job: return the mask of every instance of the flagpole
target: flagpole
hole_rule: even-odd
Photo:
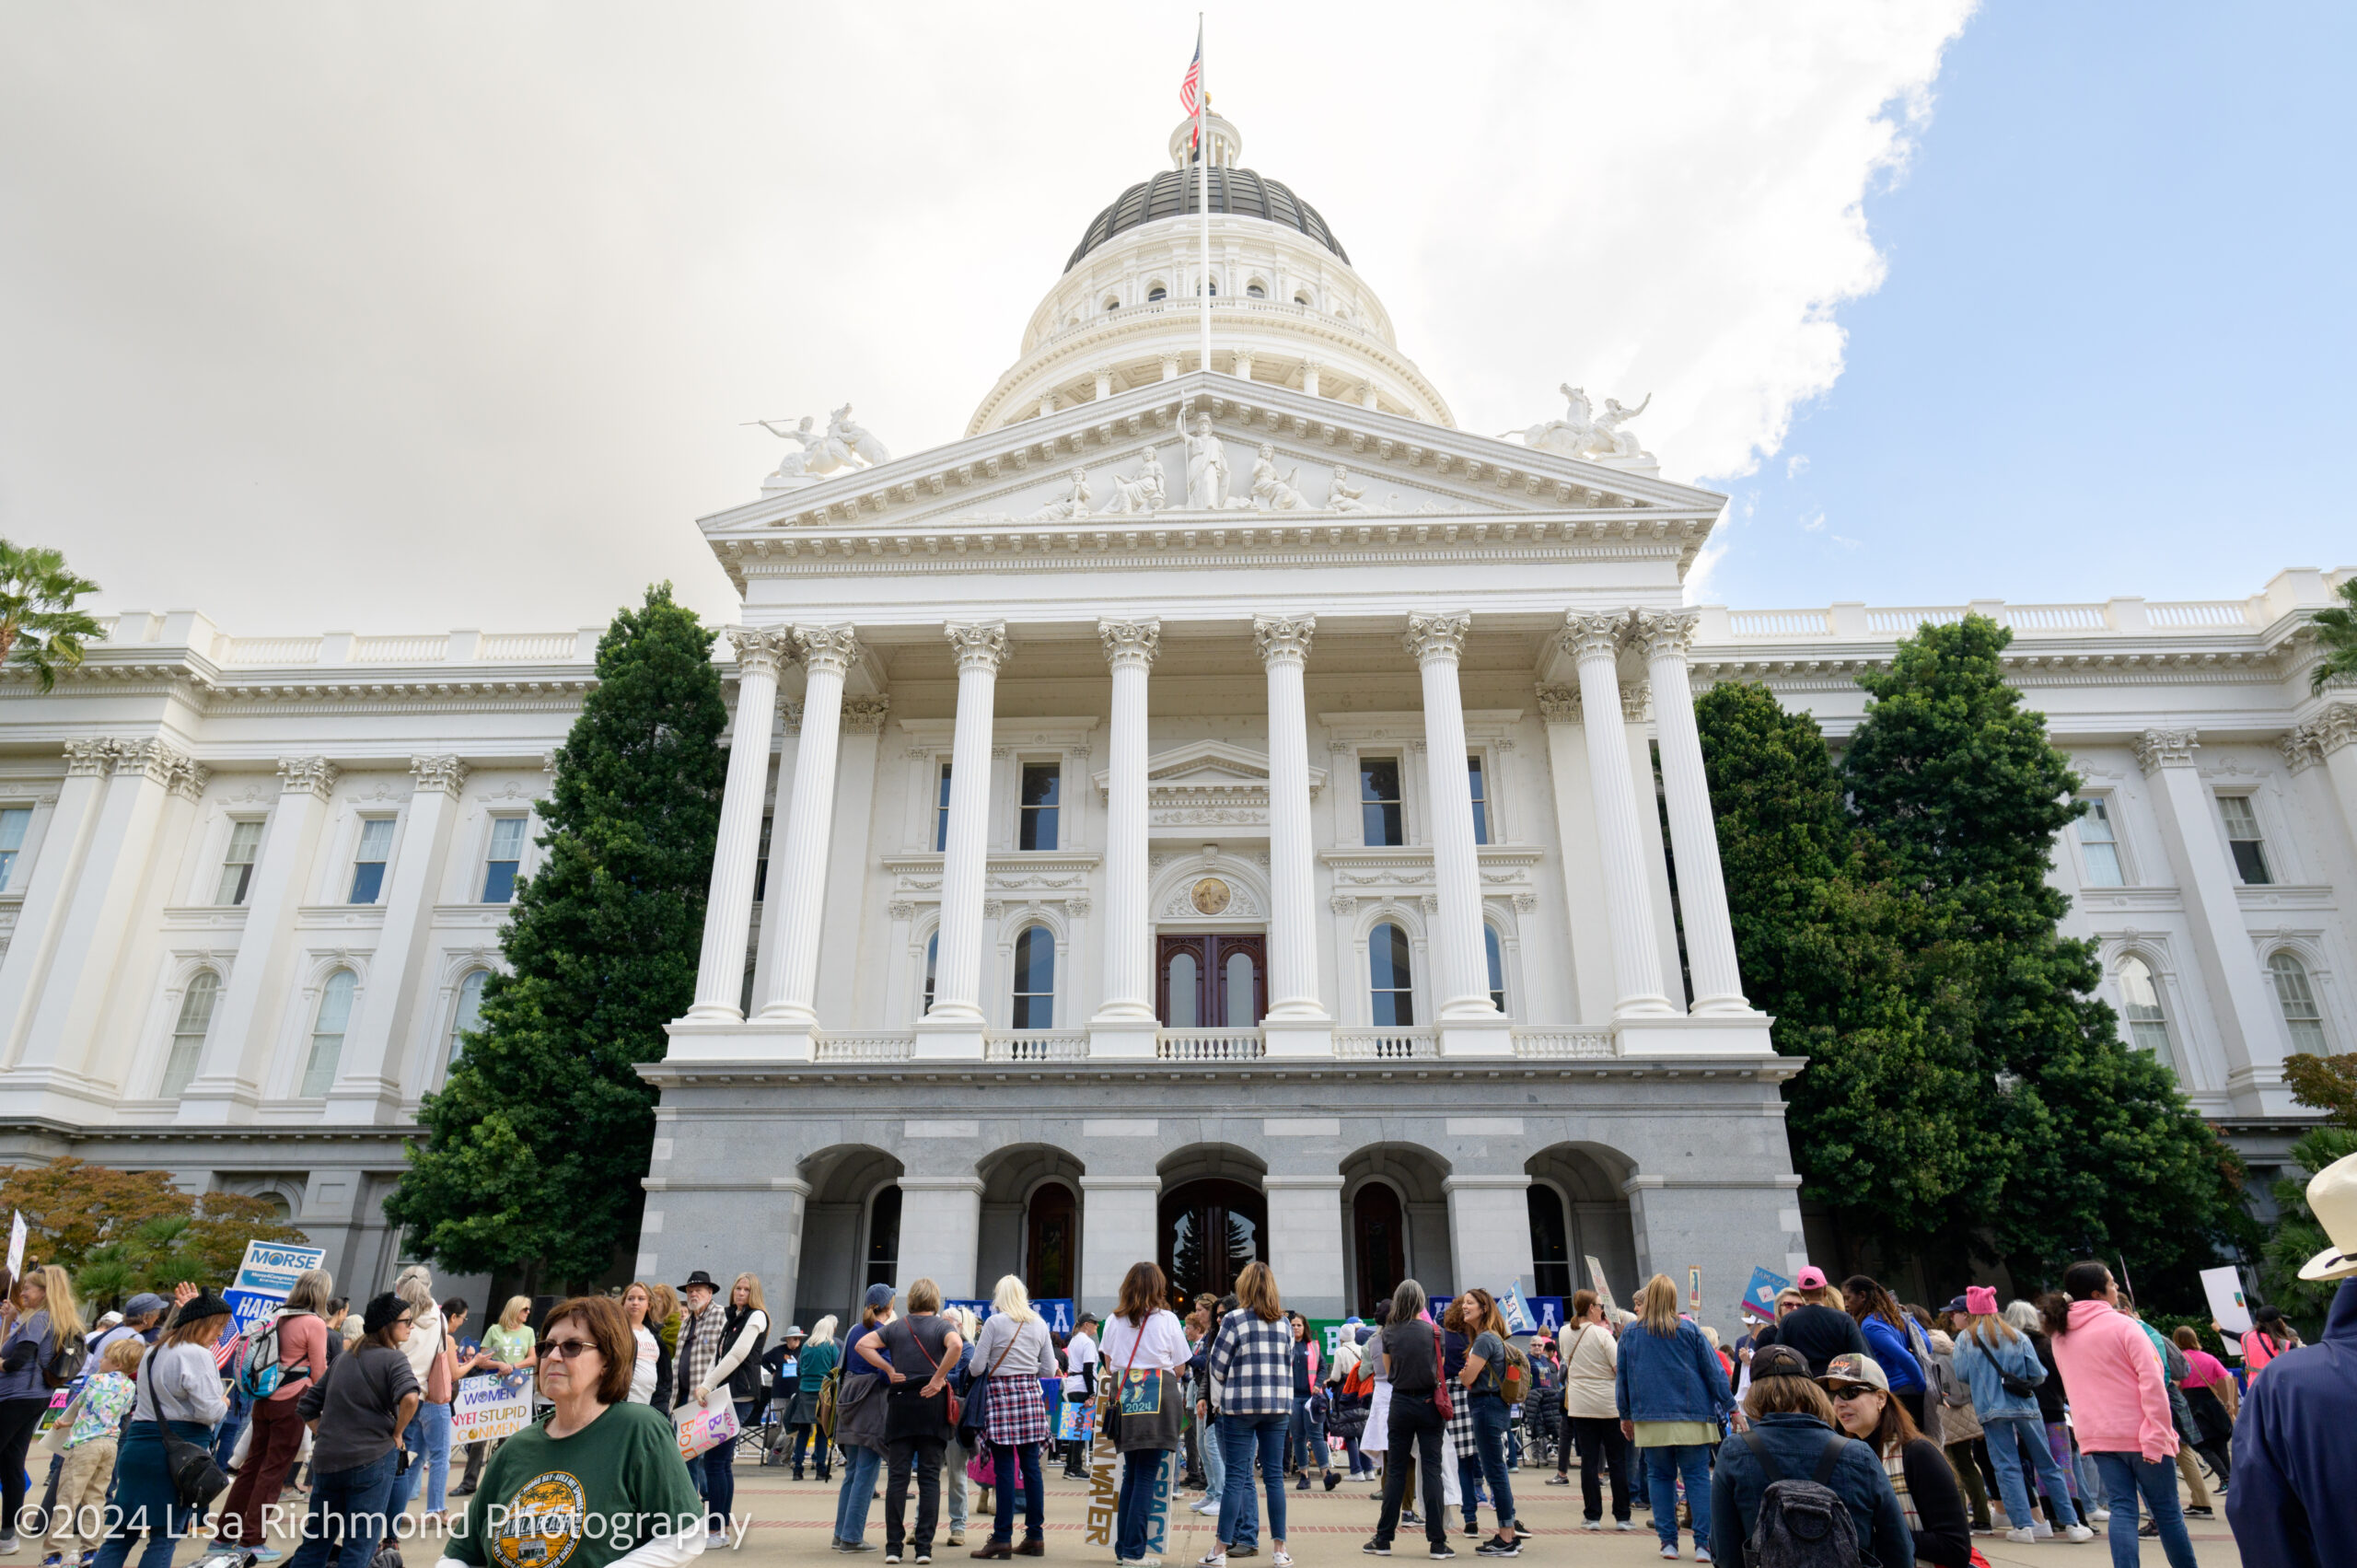
[[[1198,64],[1196,143],[1200,185],[1200,250],[1201,276],[1199,284],[1200,324],[1200,368],[1207,373],[1212,369],[1212,282],[1208,187],[1211,150],[1207,136],[1208,99],[1207,61]],[[1199,62],[1203,53],[1203,15],[1199,12]]]

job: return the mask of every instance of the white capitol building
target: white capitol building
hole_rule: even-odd
[[[1234,128],[1213,121],[1209,361],[1200,346],[1197,186],[1184,157],[1098,214],[958,441],[899,457],[841,410],[746,504],[699,523],[744,600],[720,654],[736,719],[696,1002],[646,1074],[662,1091],[638,1272],[757,1270],[789,1315],[844,1311],[864,1282],[929,1274],[963,1297],[1006,1272],[1101,1307],[1138,1256],[1214,1288],[1256,1251],[1312,1317],[1363,1309],[1398,1277],[1562,1295],[1591,1254],[1614,1283],[1699,1266],[1718,1322],[1756,1263],[1788,1272],[1807,1252],[1768,1027],[1737,971],[1691,703],[1713,680],[1758,679],[1842,737],[1864,708],[1854,680],[1920,625],[1981,610],[2014,629],[2005,668],[2073,758],[2096,807],[2057,849],[2070,933],[2100,941],[2107,1000],[2266,1175],[2303,1120],[2280,1075],[2288,1051],[2357,1047],[2347,889],[2357,890],[2357,702],[2309,696],[2310,615],[2350,572],[2289,570],[2233,600],[1747,610],[1687,606],[1683,585],[1724,498],[1661,478],[1618,404],[1573,406],[1518,442],[1461,432],[1320,215],[1283,185],[1238,166]],[[356,1295],[395,1268],[381,1205],[498,954],[510,889],[535,867],[533,805],[587,688],[598,630],[249,638],[180,611],[123,614],[51,695],[16,675],[0,691],[0,1153],[168,1170],[184,1186],[276,1194]]]

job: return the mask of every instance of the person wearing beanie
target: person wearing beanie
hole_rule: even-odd
[[[2048,1372],[2030,1342],[2000,1315],[1994,1289],[1974,1285],[1964,1294],[1966,1322],[1956,1342],[1955,1368],[1971,1389],[1975,1413],[1982,1426],[2009,1526],[2008,1539],[2026,1544],[2037,1539],[2021,1458],[2026,1449],[2036,1467],[2038,1481],[2055,1516],[2047,1523],[2074,1542],[2091,1539],[2093,1531],[2076,1517],[2068,1482],[2045,1437],[2036,1386],[2046,1382]]]
[[[366,1568],[390,1529],[390,1510],[402,1438],[424,1396],[405,1348],[414,1330],[416,1308],[401,1295],[388,1291],[368,1301],[363,1315],[363,1338],[298,1399],[297,1413],[314,1425],[314,1484],[302,1539],[288,1568],[323,1568],[332,1552],[340,1568]]]

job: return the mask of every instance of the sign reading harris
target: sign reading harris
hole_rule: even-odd
[[[308,1270],[324,1267],[324,1249],[250,1240],[232,1289],[284,1299],[291,1292],[298,1276]]]

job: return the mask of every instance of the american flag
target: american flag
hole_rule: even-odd
[[[1179,94],[1179,100],[1188,116],[1193,117],[1199,114],[1202,61],[1202,29],[1199,23],[1198,47],[1183,77]],[[1200,137],[1200,125],[1195,133],[1196,139]]]

